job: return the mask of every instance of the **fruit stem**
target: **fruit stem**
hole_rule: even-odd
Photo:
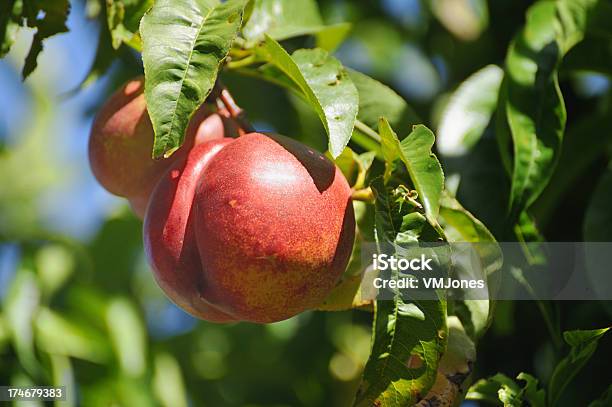
[[[250,56],[252,53],[252,51],[243,49],[236,48],[232,48],[231,50],[230,48],[229,55],[232,57],[236,57],[241,59]]]
[[[376,141],[379,142],[381,141],[381,138],[379,134],[367,125],[361,121],[360,120],[356,120],[355,124],[355,128],[364,134]]]
[[[235,61],[231,61],[226,64],[229,69],[237,69],[246,67],[251,65],[257,62],[257,58],[255,54],[251,54],[241,59],[239,59]]]
[[[247,120],[246,113],[236,102],[228,89],[218,80],[215,86],[215,92],[217,95],[217,97],[222,103],[231,116],[237,123],[241,130],[245,133],[251,133],[256,131],[252,124]]]
[[[369,203],[373,204],[375,201],[375,197],[373,192],[371,188],[369,186],[368,188],[353,190],[352,195],[352,197],[351,195],[353,201],[357,201]]]

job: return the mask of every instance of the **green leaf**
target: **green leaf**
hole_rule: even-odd
[[[242,33],[244,37],[249,43],[254,44],[264,40],[266,34],[272,38],[278,41],[284,40],[292,37],[316,33],[324,27],[316,0],[253,0],[253,7],[252,14],[243,28]]]
[[[493,244],[475,245],[475,247],[484,249],[479,254],[483,262],[483,266],[487,274],[491,274],[499,270],[503,262],[503,255],[495,238],[485,225],[467,210],[454,198],[444,194],[441,200],[440,216],[445,226],[445,230],[448,230],[447,235],[448,240],[454,242],[491,243]]]
[[[105,316],[107,328],[110,334],[111,340],[121,368],[127,376],[138,377],[144,374],[146,370],[147,339],[146,334],[146,329],[141,317],[131,302],[125,299],[118,298],[111,301],[108,305]]]
[[[570,351],[568,355],[558,363],[554,370],[548,386],[549,406],[555,406],[560,399],[565,388],[590,359],[596,350],[599,340],[611,328],[604,328],[595,330],[584,330],[566,331],[563,336],[567,344],[570,345]]]
[[[66,23],[70,9],[70,5],[68,0],[39,0],[34,2],[33,7],[28,7],[27,22],[28,26],[37,29],[36,33],[33,38],[30,50],[26,58],[22,73],[24,80],[36,69],[38,56],[43,49],[43,41],[56,34],[68,32],[68,28]]]
[[[387,164],[386,177],[390,175],[390,167],[396,159],[400,159],[406,167],[417,192],[419,201],[423,204],[428,221],[433,225],[438,225],[437,220],[442,192],[444,187],[444,177],[440,163],[432,152],[432,148],[435,142],[435,136],[428,128],[422,125],[414,126],[413,130],[405,139],[400,142],[397,136],[386,119],[382,118],[379,124],[383,155]]]
[[[559,88],[557,69],[562,57],[575,45],[583,39],[594,11],[598,9],[599,2],[591,0],[560,0],[538,2],[528,10],[526,27],[517,35],[509,50],[506,61],[506,87],[500,106],[503,118],[510,130],[514,147],[514,167],[512,171],[512,185],[510,201],[511,210],[515,216],[533,203],[547,185],[555,169],[566,124],[566,112],[564,102]]]
[[[165,353],[156,354],[154,359],[155,369],[153,379],[153,389],[162,406],[167,407],[187,407],[188,405],[186,390],[181,371],[181,367],[175,358],[169,354]]]
[[[454,316],[449,316],[447,320],[448,330],[448,339],[447,348],[440,361],[436,381],[425,398],[416,405],[420,407],[443,406],[457,406],[463,398],[464,386],[473,369],[473,365],[476,359],[476,351],[474,342],[466,333],[460,320]]]
[[[417,115],[414,111],[401,96],[397,94],[394,90],[362,73],[348,68],[349,75],[359,92],[359,108],[358,119],[371,128],[377,128],[379,123],[379,119],[384,116],[389,122],[392,128],[404,131],[421,122]]]
[[[400,407],[413,405],[425,396],[435,381],[440,357],[445,349],[447,337],[446,318],[446,301],[405,302],[398,296],[392,301],[376,301],[372,351],[364,371],[364,375],[357,396],[355,406],[387,406]],[[416,315],[413,311],[415,307],[419,311]]]
[[[462,83],[452,95],[442,114],[442,118],[437,133],[437,146],[440,154],[448,156],[458,156],[466,154],[481,138],[490,121],[497,104],[500,87],[503,76],[503,70],[495,65],[488,65],[475,73]]]
[[[329,149],[333,157],[338,157],[342,152],[350,140],[358,110],[359,96],[356,88],[341,63],[323,49],[299,50],[291,56],[272,38],[266,35],[265,44],[265,56],[267,60],[286,75],[302,93],[309,104],[314,108],[322,122],[329,136]]]
[[[609,166],[606,171],[601,177],[593,194],[587,209],[584,222],[584,240],[588,242],[608,242],[612,241],[612,213],[610,209],[612,206],[612,166]]]
[[[409,243],[414,243],[418,242],[427,219],[420,213],[414,210],[407,201],[411,199],[410,197],[406,198],[405,188],[399,187],[395,189],[385,186],[380,178],[377,178],[371,185],[375,195],[376,199],[375,225],[376,237],[378,241],[396,244]]]
[[[473,363],[476,361],[476,349],[474,341],[468,336],[459,318],[452,316],[447,317],[448,333],[448,339],[447,348],[440,362],[439,371],[445,375],[451,377],[461,375],[466,378],[471,372]]]
[[[483,223],[468,211],[454,198],[445,193],[441,200],[440,216],[443,220],[446,226],[451,229],[447,235],[450,240],[457,242],[496,242],[496,239]],[[491,256],[489,263],[493,266],[499,263],[499,256]]]
[[[499,405],[502,397],[509,401],[508,406],[522,407],[520,400],[512,400],[517,396],[520,391],[519,386],[511,379],[503,374],[499,373],[488,379],[482,379],[473,384],[467,392],[466,399],[482,401],[493,404]]]
[[[49,357],[52,374],[52,384],[57,387],[62,386],[66,386],[67,392],[65,401],[61,402],[62,407],[72,407],[77,405],[76,400],[77,396],[75,391],[72,389],[76,389],[75,377],[70,358],[62,355],[52,354]]]
[[[545,400],[546,395],[544,389],[538,389],[538,381],[532,376],[525,373],[520,373],[516,379],[525,382],[525,386],[520,386],[517,382],[502,374],[499,373],[488,379],[482,379],[471,386],[466,396],[466,399],[484,401],[491,404],[500,405],[500,401],[505,407],[521,407],[527,405],[535,407],[546,407]]]
[[[338,46],[344,41],[351,31],[352,27],[351,23],[341,23],[337,24],[325,26],[315,33],[316,47],[324,49],[330,52],[335,51]]]
[[[360,406],[402,406],[413,405],[426,396],[436,379],[440,359],[446,347],[448,332],[446,320],[446,302],[443,298],[433,301],[408,301],[403,299],[400,293],[396,292],[393,300],[376,300],[371,354],[365,368],[355,405]],[[375,227],[377,243],[395,243],[414,242],[425,239],[421,236],[421,229],[427,224],[425,219],[414,206],[410,206],[405,194],[406,188],[385,185],[380,177],[371,184],[376,197]],[[399,271],[395,270],[393,278],[398,278]]]
[[[107,362],[110,354],[110,350],[104,337],[99,334],[90,326],[83,326],[83,324],[72,321],[57,313],[47,308],[42,308],[36,318],[36,342],[39,348],[50,354],[63,355],[98,363],[103,363]]]
[[[44,297],[49,298],[53,295],[63,286],[64,286],[74,271],[75,260],[71,252],[64,246],[57,244],[50,244],[41,248],[36,255],[35,261],[37,268],[40,289]]]
[[[372,165],[375,158],[375,152],[367,152],[362,154],[358,154],[348,147],[346,147],[342,153],[334,161],[350,184],[355,190],[365,188],[365,183],[367,174]]]
[[[530,375],[526,373],[520,373],[517,377],[518,381],[519,380],[525,381],[526,383],[523,389],[523,395],[524,399],[528,402],[530,406],[535,407],[546,407],[546,393],[544,389],[538,389],[539,383],[537,379]]]
[[[22,24],[23,0],[6,0],[0,4],[0,58],[5,56],[10,50],[16,38],[17,32]]]
[[[335,50],[351,31],[351,24],[343,23],[326,26],[322,20],[316,0],[253,0],[252,5],[252,12],[243,28],[242,33],[247,42],[246,47],[250,48],[265,40],[265,34],[278,41],[286,40],[293,37],[307,35],[314,35],[316,40],[316,47],[331,51]]]
[[[34,376],[39,373],[40,367],[34,349],[34,342],[33,321],[40,304],[40,290],[34,273],[26,268],[20,268],[12,281],[7,294],[4,300],[3,307],[6,323],[13,340],[13,344],[16,351],[19,362],[27,372]]]
[[[124,43],[138,50],[142,50],[142,43],[138,34],[140,22],[146,11],[150,9],[154,4],[154,0],[106,0],[107,16],[108,27],[111,34],[113,48],[117,49]]]
[[[213,89],[221,64],[226,57],[241,25],[243,12],[248,0],[230,0],[221,4],[215,0],[189,0],[178,2],[167,0],[159,0],[143,18],[141,22],[140,30],[143,41],[143,57],[145,73],[145,95],[147,102],[147,107],[155,132],[154,157],[168,156],[181,146],[191,116],[205,100]]]
[[[447,239],[451,242],[468,242],[475,243],[472,247],[481,262],[481,269],[486,280],[489,291],[489,298],[493,298],[494,294],[498,288],[500,275],[498,273],[503,264],[503,254],[495,238],[482,222],[481,222],[468,211],[455,199],[447,195],[443,195],[441,202],[440,214],[441,222],[444,228]],[[493,300],[486,301],[480,300],[463,300],[469,314],[466,318],[469,318],[468,330],[474,338],[479,338],[488,328],[492,322],[494,307]],[[471,264],[467,269],[471,269]],[[456,267],[461,266],[457,263]]]

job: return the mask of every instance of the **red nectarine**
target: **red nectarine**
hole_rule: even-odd
[[[263,323],[282,320],[317,306],[336,285],[348,262],[353,245],[355,224],[350,187],[339,169],[324,156],[300,143],[282,136],[251,133],[234,140],[212,141],[196,147],[190,154],[185,167],[172,169],[164,176],[153,194],[145,222],[144,235],[148,256],[160,285],[172,300],[193,315],[211,321],[219,322],[240,320]]]
[[[194,115],[187,130],[184,145],[168,159],[152,160],[154,133],[146,107],[144,92],[144,78],[140,77],[128,82],[119,90],[113,94],[100,110],[96,117],[91,132],[89,144],[89,158],[93,173],[102,186],[115,195],[128,198],[136,214],[143,217],[151,193],[162,174],[176,161],[184,160],[188,152],[194,144],[194,139],[198,142],[224,137],[224,119],[214,113],[208,105],[203,105]]]

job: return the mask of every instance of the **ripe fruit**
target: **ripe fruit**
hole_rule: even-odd
[[[177,162],[162,177],[153,193],[151,202],[144,222],[144,243],[147,256],[153,268],[158,284],[175,303],[191,314],[215,322],[230,322],[233,318],[218,310],[200,296],[200,290],[205,282],[193,228],[193,201],[196,188],[202,176],[203,171],[213,156],[234,139],[224,138],[203,143],[193,148],[185,163]]]
[[[198,142],[224,137],[224,124],[221,117],[213,113],[211,109],[205,105],[194,114],[187,131],[184,145],[168,159],[156,160],[151,159],[154,136],[152,125],[146,109],[144,93],[144,79],[140,77],[128,82],[119,90],[112,95],[99,112],[92,127],[89,144],[89,153],[90,163],[93,173],[102,186],[113,194],[127,198],[138,216],[143,217],[151,193],[162,174],[175,162],[183,160],[193,145],[195,138]]]
[[[147,253],[160,285],[172,300],[192,314],[206,320],[219,322],[239,320],[264,323],[282,320],[320,304],[337,283],[347,264],[353,245],[355,224],[349,185],[339,170],[322,155],[296,141],[280,136],[251,133],[234,140],[211,141],[195,148],[190,154],[184,169],[173,168],[163,177],[154,193],[145,222],[144,234]]]

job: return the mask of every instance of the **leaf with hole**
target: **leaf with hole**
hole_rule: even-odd
[[[327,52],[321,49],[303,49],[296,51],[291,57],[274,38],[266,36],[263,52],[265,58],[287,77],[303,95],[307,102],[314,108],[322,122],[329,136],[329,150],[334,158],[340,155],[348,143],[351,137],[358,111],[359,99],[358,92],[341,63]]]

